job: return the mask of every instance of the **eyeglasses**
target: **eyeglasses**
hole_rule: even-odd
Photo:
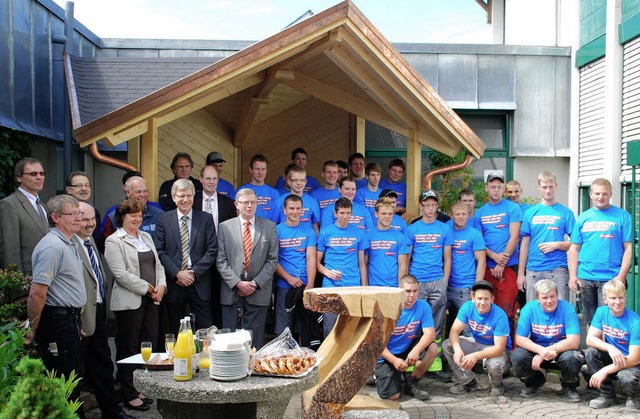
[[[46,173],[45,171],[33,171],[31,172],[23,172],[22,175],[27,175],[33,177],[40,176],[44,177]]]
[[[179,199],[188,199],[193,197],[195,195],[191,194],[176,194],[175,197]]]
[[[77,211],[68,213],[62,212],[61,215],[65,215],[72,216],[75,218],[81,218],[84,216],[84,212],[80,211]]]
[[[257,205],[257,201],[256,200],[253,200],[249,201],[235,201],[242,205]]]
[[[82,184],[70,185],[70,187],[81,189],[90,189],[91,187],[91,185],[87,183],[88,184]]]

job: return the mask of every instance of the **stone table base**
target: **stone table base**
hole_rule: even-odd
[[[158,399],[158,410],[164,419],[183,418],[193,419],[202,417],[213,418],[282,418],[291,397],[313,387],[318,381],[318,372],[317,368],[306,376],[298,379],[253,376],[230,382],[222,382],[211,379],[206,371],[201,371],[192,381],[180,382],[173,380],[173,371],[151,371],[147,374],[138,369],[134,374],[134,384],[137,390],[149,397]]]

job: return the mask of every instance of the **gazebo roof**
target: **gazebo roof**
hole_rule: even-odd
[[[202,108],[232,130],[235,146],[241,146],[255,124],[270,118],[278,118],[281,113],[311,97],[318,99],[406,136],[412,131],[418,133],[416,138],[422,144],[452,156],[464,148],[478,158],[483,154],[485,145],[436,92],[350,1],[345,1],[221,60],[157,59],[153,60],[99,59],[82,60],[68,57],[66,65],[74,131],[77,142],[83,147],[100,140],[114,145],[127,141],[145,132],[151,126],[163,125]],[[108,68],[112,79],[99,79],[98,75],[89,73]],[[98,105],[100,96],[109,99]],[[158,70],[155,75],[150,74],[152,69]],[[131,68],[142,63],[145,67]]]

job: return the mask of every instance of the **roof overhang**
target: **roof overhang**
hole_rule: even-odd
[[[419,143],[452,156],[465,149],[477,158],[482,156],[485,145],[436,92],[350,1],[345,1],[295,25],[156,91],[84,124],[80,119],[71,63],[68,58],[65,62],[75,138],[82,147],[101,140],[113,145],[135,138],[153,126],[160,126],[200,109],[205,109],[233,129],[235,146],[241,146],[254,124],[268,118],[277,118],[279,113],[311,96],[406,136],[416,132]]]

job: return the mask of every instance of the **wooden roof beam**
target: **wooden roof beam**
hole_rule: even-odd
[[[244,102],[241,114],[241,118],[236,127],[234,139],[234,147],[241,147],[247,137],[262,104],[268,103],[268,98],[272,91],[281,82],[276,76],[277,72],[268,71],[265,79],[257,89],[257,93],[251,96]]]
[[[143,121],[138,124],[118,132],[107,136],[104,141],[108,146],[113,147],[122,143],[127,142],[132,139],[136,138],[141,135],[146,133],[148,129],[149,125],[149,121]]]
[[[406,124],[402,119],[396,120],[392,118],[382,109],[364,100],[354,96],[333,86],[324,83],[300,73],[294,72],[294,80],[283,80],[282,83],[325,102],[356,115],[363,117],[377,124],[406,136],[409,133],[410,125]]]

